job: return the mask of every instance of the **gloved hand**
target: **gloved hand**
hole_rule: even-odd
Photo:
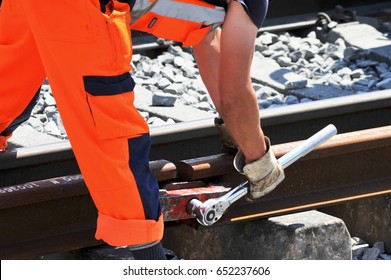
[[[221,151],[222,153],[235,154],[236,154],[238,150],[238,146],[236,142],[232,136],[228,131],[226,127],[222,118],[218,117],[214,118],[214,123],[219,132],[222,144]]]
[[[252,201],[261,197],[265,195],[275,189],[276,187],[285,177],[284,172],[281,166],[275,157],[271,149],[270,141],[266,136],[265,138],[267,148],[267,152],[262,158],[258,160],[245,165],[245,158],[242,152],[239,150],[236,155],[234,159],[234,166],[238,172],[246,176],[250,184],[249,190],[246,198],[248,201]]]

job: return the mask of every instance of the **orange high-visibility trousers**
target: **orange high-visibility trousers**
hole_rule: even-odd
[[[163,235],[163,223],[159,201],[159,193],[157,181],[149,170],[149,154],[150,142],[148,126],[133,105],[134,96],[133,92],[134,82],[129,74],[132,49],[129,31],[130,15],[128,5],[113,0],[114,10],[105,14],[101,12],[98,0],[58,0],[54,1],[38,0],[4,0],[0,12],[0,133],[26,108],[44,79],[48,77],[62,119],[74,152],[85,181],[98,211],[96,237],[114,246],[136,245],[161,240]]]

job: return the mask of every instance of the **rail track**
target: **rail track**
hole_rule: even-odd
[[[248,203],[243,199],[236,202],[216,225],[246,220],[263,218],[310,209],[319,208],[370,197],[391,195],[391,176],[389,164],[391,156],[391,89],[358,95],[341,97],[262,111],[262,126],[266,134],[271,138],[276,156],[281,156],[297,145],[299,141],[307,138],[330,122],[337,127],[339,134],[287,169],[286,178],[278,189],[255,203]],[[62,141],[54,144],[25,148],[16,148],[0,155],[0,224],[2,228],[0,235],[0,258],[5,259],[24,259],[52,253],[72,250],[102,244],[94,239],[96,212],[76,162],[69,142]],[[197,121],[151,128],[152,144],[150,165],[161,186],[161,200],[166,224],[184,223],[196,228],[201,226],[185,211],[187,202],[195,196],[202,201],[222,195],[245,179],[233,170],[231,155],[220,154],[220,140],[211,118]],[[263,31],[289,30],[307,28],[315,24],[317,11],[331,9],[339,1],[330,1],[327,6],[321,1],[304,1],[299,6],[288,1],[280,1],[308,14],[306,23],[300,15],[301,24],[294,23],[292,17],[288,20],[284,10],[271,7],[269,19]],[[160,45],[145,38],[142,44],[135,47],[135,52],[144,52],[168,46],[170,41]],[[366,10],[367,14],[376,13],[388,1],[376,1],[377,4]],[[346,6],[365,4],[365,1],[346,1]]]
[[[391,124],[391,90],[382,91],[336,98],[266,110],[262,112],[262,126],[265,132],[270,138],[273,144],[285,143],[305,139],[323,127],[330,123],[334,124],[338,129],[339,133],[344,133],[384,126]],[[7,186],[61,176],[76,174],[80,172],[70,145],[69,141],[61,141],[56,143],[10,150],[0,156],[0,186]],[[213,123],[213,119],[204,119],[199,121],[180,123],[172,125],[151,128],[152,147],[151,152],[151,160],[158,160],[163,159],[174,162],[180,160],[216,154],[220,152],[220,141],[218,132]]]
[[[274,192],[254,203],[248,203],[243,199],[234,204],[217,224],[267,217],[309,209],[319,208],[353,200],[376,196],[391,195],[391,176],[389,164],[391,156],[391,126],[375,128],[339,134],[293,165],[286,170],[286,179]],[[3,229],[0,234],[0,255],[2,259],[29,258],[39,255],[71,250],[101,244],[94,239],[96,212],[81,175],[77,174],[4,187],[0,189],[0,218]],[[192,198],[196,197],[202,201],[222,195],[245,179],[232,170],[232,155],[218,154],[211,156],[173,162],[165,160],[151,161],[151,168],[161,184],[161,199],[166,223],[181,221],[195,227],[200,227],[185,210],[187,202]],[[297,141],[272,146],[277,157],[281,156],[297,145]]]

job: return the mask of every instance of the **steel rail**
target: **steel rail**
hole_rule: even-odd
[[[391,175],[389,162],[391,158],[391,127],[387,126],[337,135],[285,170],[286,178],[276,190],[254,203],[249,203],[243,199],[236,201],[216,225],[243,220],[268,217],[279,214],[340,203],[344,201],[371,196],[387,195],[391,193]],[[72,175],[0,188],[0,255],[1,259],[10,259],[31,258],[35,256],[81,248],[101,244],[94,239],[95,226],[97,214],[81,175]],[[191,181],[183,181],[179,163],[173,167],[169,162],[153,168],[157,174],[170,172],[170,176],[158,175],[161,183],[161,201],[166,223],[182,221],[191,224],[195,221],[185,210],[186,202],[195,197],[202,201],[223,195],[244,179],[241,175],[234,173],[228,168],[225,173],[219,170],[220,174],[214,177],[213,181],[218,180],[219,184],[208,182],[208,178]],[[271,146],[274,152],[279,158],[297,146],[301,141]],[[219,157],[222,164],[232,160],[231,156]],[[172,167],[164,171],[167,164]],[[204,171],[200,172],[206,176]]]
[[[305,139],[315,133],[318,129],[332,123],[337,127],[339,132],[343,133],[383,126],[391,124],[391,90],[381,91],[317,101],[271,109],[261,111],[262,124],[265,134],[269,136],[273,144],[285,143]],[[54,177],[74,174],[80,172],[70,144],[67,140],[61,142],[32,147],[19,148],[0,154],[0,186],[12,185]],[[175,161],[220,153],[220,140],[218,132],[213,123],[213,119],[205,119],[197,121],[180,123],[172,125],[151,128],[152,147],[151,152],[151,160],[165,159],[169,161]]]

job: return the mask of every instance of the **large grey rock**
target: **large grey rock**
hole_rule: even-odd
[[[304,212],[265,219],[234,223],[211,227],[202,227],[199,231],[184,225],[177,225],[166,228],[163,244],[177,253],[179,257],[186,259],[259,259],[282,260],[307,260],[311,259],[322,260],[350,260],[352,255],[350,235],[344,223],[341,219],[315,211]]]
[[[365,250],[362,257],[362,260],[377,260],[380,254],[380,250],[377,248],[370,248],[366,250]]]
[[[152,101],[152,106],[158,106],[173,107],[177,99],[177,96],[170,94],[162,92],[157,92],[153,94]]]
[[[341,38],[345,40],[348,45],[369,51],[370,56],[374,59],[382,61],[389,63],[391,62],[391,42],[388,37],[377,30],[373,27],[367,24],[363,24],[356,22],[355,23],[343,24],[335,28],[330,32],[328,36],[328,40],[333,41],[337,38]]]

